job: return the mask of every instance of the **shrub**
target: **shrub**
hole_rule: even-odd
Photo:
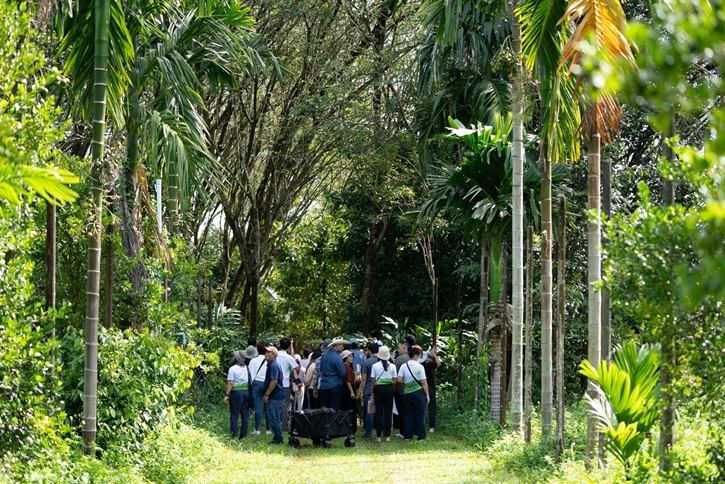
[[[169,416],[175,412],[178,400],[190,385],[193,374],[193,368],[197,366],[196,359],[169,339],[144,331],[138,334],[132,330],[120,331],[115,329],[107,330],[101,329],[99,333],[98,430],[98,442],[101,447],[113,443],[138,448],[146,434],[169,420]],[[84,357],[83,338],[79,330],[69,330],[61,341],[61,355],[66,371],[63,393],[67,395],[66,410],[73,424],[78,426],[81,419]]]

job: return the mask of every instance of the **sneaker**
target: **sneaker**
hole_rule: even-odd
[[[250,434],[253,435],[260,435],[260,431],[259,430],[255,430]]]
[[[272,440],[270,443],[270,445],[279,445],[283,444],[283,442],[279,442],[279,441]]]
[[[266,433],[266,435],[272,435],[272,431],[271,430],[267,430]]]
[[[400,438],[401,438],[405,437],[400,433],[399,433],[394,436]]]
[[[430,433],[434,433],[435,432],[435,428],[430,428],[429,431]]]
[[[413,442],[412,441],[411,439],[404,439],[404,442],[409,443]]]
[[[391,440],[391,439],[389,436],[385,438],[386,443],[387,442],[390,442]]]
[[[363,438],[367,439],[368,438],[372,438],[372,434],[370,433],[364,433],[362,437]]]

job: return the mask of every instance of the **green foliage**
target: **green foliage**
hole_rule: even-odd
[[[133,448],[140,446],[145,435],[166,422],[179,410],[188,410],[180,399],[190,386],[196,359],[164,335],[155,335],[146,330],[140,332],[113,329],[99,331],[98,422],[99,433],[98,442],[102,447],[111,443],[121,444]],[[61,390],[65,396],[65,409],[73,426],[79,425],[82,400],[84,356],[82,334],[77,330],[69,330],[61,340],[58,358],[64,367],[65,382]]]
[[[56,122],[59,111],[54,105],[54,99],[48,95],[47,86],[56,80],[58,73],[55,69],[44,69],[44,57],[41,50],[33,43],[36,32],[30,28],[30,17],[27,5],[4,1],[0,6],[0,17],[4,19],[0,28],[0,106],[0,199],[18,206],[21,202],[20,196],[36,193],[46,199],[64,203],[75,200],[76,194],[65,185],[77,182],[79,178],[69,171],[53,166],[53,158],[61,156],[59,152],[53,145],[62,139],[64,127]]]
[[[644,345],[638,349],[634,342],[628,341],[615,352],[611,363],[604,359],[596,371],[588,360],[584,360],[580,366],[583,375],[598,383],[602,394],[600,398],[595,400],[587,395],[592,411],[602,423],[601,429],[607,437],[606,448],[627,468],[631,457],[638,452],[643,441],[659,418],[658,400],[659,396],[659,372],[661,353],[658,346]]]
[[[60,384],[59,368],[53,364],[51,356],[58,342],[49,336],[53,320],[33,298],[34,288],[30,280],[33,264],[21,255],[28,250],[32,240],[37,234],[24,224],[30,219],[30,212],[26,206],[16,221],[0,217],[0,435],[0,458],[14,452],[17,458],[26,459],[36,456],[56,444],[58,437],[65,431],[62,422],[64,417],[58,392]]]

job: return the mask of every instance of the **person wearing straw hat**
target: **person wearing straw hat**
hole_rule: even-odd
[[[319,393],[321,401],[321,407],[339,411],[340,407],[342,392],[342,379],[347,372],[340,354],[348,342],[341,337],[336,337],[330,343],[328,349],[319,360],[319,364],[320,380],[321,380]]]
[[[229,405],[230,415],[230,429],[232,438],[247,438],[249,418],[249,412],[251,400],[249,371],[247,365],[245,365],[245,358],[256,356],[256,349],[252,347],[253,352],[248,349],[244,351],[235,350],[233,353],[234,363],[229,369],[227,379],[227,387],[224,399],[225,405]],[[242,425],[241,434],[239,434],[238,422],[240,414],[242,418]]]

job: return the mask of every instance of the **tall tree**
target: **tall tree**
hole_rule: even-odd
[[[583,121],[583,132],[588,148],[588,208],[589,212],[588,237],[588,285],[589,289],[588,308],[588,360],[597,366],[601,359],[601,294],[596,286],[601,279],[600,159],[601,142],[608,143],[612,141],[621,113],[621,106],[608,93],[601,93],[587,109]],[[576,29],[562,51],[560,68],[572,61],[567,72],[571,73],[583,55],[581,44],[585,41],[590,42],[595,51],[606,58],[612,66],[622,66],[621,60],[633,65],[634,58],[625,34],[626,20],[619,0],[571,0],[561,22],[576,22]],[[590,465],[595,458],[598,439],[597,420],[591,411],[588,418],[587,443],[587,458]],[[592,399],[597,397],[597,384],[589,379],[587,392]]]

